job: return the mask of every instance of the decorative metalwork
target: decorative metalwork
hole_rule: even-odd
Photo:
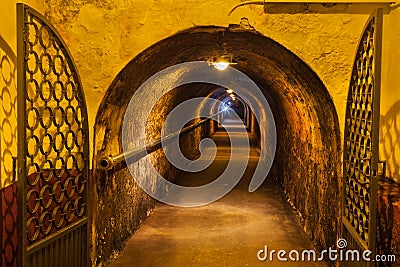
[[[346,116],[344,148],[344,227],[345,234],[347,239],[354,238],[349,243],[357,243],[360,248],[374,250],[376,237],[377,167],[378,169],[379,115],[380,81],[380,67],[382,35],[382,10],[378,9],[370,18],[362,34],[356,54],[350,83]]]
[[[18,7],[18,74],[18,115],[21,119],[18,131],[20,147],[19,174],[19,182],[20,216],[23,232],[21,243],[21,259],[24,267],[38,262],[51,262],[50,266],[85,266],[87,262],[88,192],[88,132],[86,104],[80,80],[71,56],[64,43],[53,27],[38,12],[20,3]],[[82,243],[70,243],[79,239]]]

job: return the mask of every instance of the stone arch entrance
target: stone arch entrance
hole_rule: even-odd
[[[121,129],[124,113],[131,98],[139,86],[157,72],[176,64],[192,61],[207,61],[222,45],[227,52],[233,55],[237,63],[234,67],[247,75],[261,88],[269,103],[274,114],[277,128],[277,150],[272,170],[269,176],[283,186],[289,200],[302,217],[305,230],[318,246],[326,247],[334,245],[339,230],[340,204],[338,199],[340,184],[340,142],[339,125],[335,107],[325,86],[312,69],[298,57],[278,43],[254,31],[250,31],[234,26],[228,28],[211,26],[192,28],[178,33],[155,44],[138,55],[124,67],[111,84],[100,106],[95,125],[94,156],[94,203],[99,203],[94,209],[94,226],[93,242],[97,259],[107,259],[138,226],[155,204],[134,182],[126,166],[122,163],[107,171],[102,170],[99,165],[100,156],[121,154]],[[162,123],[169,111],[181,102],[194,97],[205,96],[216,88],[205,84],[194,84],[189,91],[187,87],[178,88],[164,97],[154,108],[154,114],[158,114],[146,127],[156,132],[162,127]],[[178,171],[170,166],[157,150],[152,156],[158,164],[158,172],[168,172],[172,178]],[[190,140],[198,140],[202,137],[207,129],[202,129]],[[145,166],[140,166],[135,175],[147,175]]]

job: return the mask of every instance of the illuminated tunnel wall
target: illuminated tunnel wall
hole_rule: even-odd
[[[121,129],[124,114],[130,99],[141,84],[157,72],[176,64],[192,61],[207,61],[219,47],[221,40],[225,50],[233,56],[238,64],[234,67],[249,76],[262,90],[274,114],[277,130],[277,149],[274,163],[268,179],[275,179],[283,188],[289,200],[301,217],[305,231],[317,245],[324,248],[334,245],[339,231],[340,162],[340,138],[337,114],[329,93],[317,75],[298,57],[276,42],[256,32],[236,28],[210,27],[194,27],[183,31],[155,44],[137,56],[124,67],[111,84],[100,106],[95,125],[94,156],[94,203],[98,203],[94,208],[93,240],[94,252],[97,262],[105,260],[121,247],[123,241],[136,230],[139,224],[151,211],[155,202],[136,185],[125,165],[121,164],[108,171],[101,170],[98,162],[101,156],[121,153]],[[214,85],[194,84],[180,87],[168,93],[154,106],[151,119],[147,121],[146,129],[150,139],[158,137],[165,118],[176,105],[190,98],[201,96],[210,96],[218,89]],[[197,146],[202,137],[206,136],[215,130],[212,125],[208,124],[187,135],[180,141],[186,143],[184,154],[194,158],[198,155]],[[160,150],[151,155],[152,162],[157,164],[158,171],[172,180],[180,173],[167,162]],[[134,175],[147,176],[146,166],[136,165]],[[260,122],[261,131],[265,122]],[[153,177],[148,177],[150,183]]]

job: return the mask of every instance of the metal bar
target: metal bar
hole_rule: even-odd
[[[54,251],[55,243],[51,243],[53,244],[50,244],[49,249],[49,263],[50,267],[51,267],[52,261],[51,259],[55,258],[54,257]]]
[[[372,160],[371,165],[373,171],[377,171],[378,167],[379,155],[379,132],[380,110],[380,102],[381,80],[381,69],[382,47],[382,39],[383,17],[383,11],[380,7],[376,12],[375,22],[374,51],[374,65],[375,67],[373,80],[374,80],[373,102],[372,125],[372,156]]]
[[[375,22],[374,43],[375,62],[374,79],[373,111],[372,128],[372,159],[371,163],[372,173],[370,189],[370,213],[369,244],[369,248],[375,256],[376,251],[377,231],[377,210],[378,176],[379,154],[379,134],[380,112],[380,102],[381,80],[381,69],[382,47],[383,16],[383,11],[380,7],[376,12]],[[372,262],[369,266],[373,266]]]
[[[41,249],[40,251],[36,252],[36,256],[38,259],[38,266],[44,266],[44,252],[45,248]]]
[[[17,6],[17,81],[17,115],[18,123],[17,127],[18,137],[17,141],[18,147],[18,179],[17,189],[18,191],[18,227],[19,231],[18,236],[18,266],[24,267],[25,265],[27,240],[26,236],[27,232],[26,225],[26,203],[25,194],[26,190],[25,186],[26,172],[26,146],[24,145],[26,141],[26,109],[25,90],[26,74],[24,60],[25,62],[25,47],[24,43],[25,19],[25,5],[18,3]]]
[[[115,156],[103,157],[100,160],[100,167],[105,170],[109,170],[110,169],[117,164],[124,161],[126,159],[130,159],[135,158],[134,160],[136,161],[145,156],[149,153],[151,153],[159,149],[160,144],[164,142],[168,141],[177,136],[181,134],[184,134],[193,130],[204,124],[209,121],[214,117],[218,116],[218,115],[224,111],[221,111],[213,115],[208,118],[204,119],[197,123],[170,134],[164,137],[159,138],[144,145],[133,149],[127,152],[124,152]]]
[[[65,239],[65,236],[63,236],[63,238],[58,239],[60,243],[59,246],[59,254],[58,254],[60,258],[60,263],[61,263],[60,267],[64,267],[65,266],[66,252],[66,248],[65,243],[66,243],[64,239]]]
[[[355,230],[353,226],[348,222],[347,218],[343,217],[343,224],[349,233],[359,246],[363,248],[364,250],[368,249],[368,245],[364,240],[360,238],[358,234]]]
[[[70,225],[51,235],[35,243],[27,249],[28,254],[32,254],[41,249],[50,243],[52,243],[58,240],[71,233],[75,228],[79,228],[84,225],[88,223],[88,218],[84,218],[79,221]]]
[[[65,259],[64,257],[65,263],[69,261],[69,260],[73,258],[73,256],[71,252],[71,246],[70,239],[71,235],[73,235],[74,228],[73,230],[72,228],[72,230],[69,234],[64,237],[65,243],[65,257],[66,255]]]
[[[77,263],[77,251],[79,248],[77,247],[81,245],[78,242],[77,244],[77,239],[76,237],[78,233],[78,231],[76,228],[72,233],[72,241],[73,251],[72,249],[73,253],[73,262],[74,266],[80,266]]]

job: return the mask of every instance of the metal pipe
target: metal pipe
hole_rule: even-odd
[[[305,1],[299,0],[269,0],[268,2],[264,1],[248,1],[242,2],[234,6],[228,14],[229,17],[237,8],[238,8],[242,6],[249,5],[264,5],[268,3],[273,4],[284,4],[282,3],[289,4],[319,4],[323,3],[336,4],[387,4],[392,9],[394,9],[400,6],[400,3],[387,1],[388,2],[381,2],[374,0],[358,0],[360,1],[352,0],[341,0],[343,1],[337,0],[304,0]]]
[[[395,2],[391,4],[390,5],[390,9],[392,10],[397,8],[400,7],[400,2]]]
[[[240,3],[236,5],[235,5],[229,13],[228,16],[229,16],[238,8],[242,6],[254,4],[261,5],[265,5],[265,1],[247,1],[245,2]]]
[[[173,138],[181,134],[184,134],[195,129],[210,120],[222,112],[219,112],[208,118],[204,119],[197,123],[170,134],[145,144],[145,145],[138,147],[126,152],[121,153],[115,156],[110,156],[102,157],[99,162],[100,164],[100,168],[104,170],[108,170],[117,164],[122,162],[126,159],[130,159],[130,163],[136,161],[150,153],[151,153],[161,148],[161,144],[164,142],[169,141]]]

